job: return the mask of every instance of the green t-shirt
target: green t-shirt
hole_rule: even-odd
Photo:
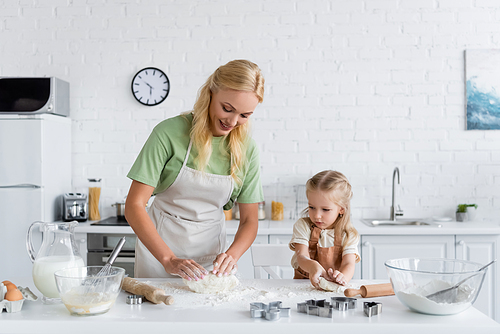
[[[167,190],[178,176],[186,155],[190,139],[189,135],[193,118],[192,114],[186,114],[167,119],[158,124],[153,130],[138,156],[127,176],[131,179],[155,187],[153,194],[157,194]],[[234,188],[229,202],[224,207],[225,211],[230,209],[236,200],[240,203],[256,203],[264,200],[260,176],[260,163],[259,152],[255,142],[252,138],[247,147],[246,156],[247,162],[240,176],[242,184],[234,183]],[[225,137],[212,137],[212,153],[208,165],[205,169],[206,173],[221,175],[230,175],[230,155],[221,150],[221,142]],[[194,160],[197,155],[197,150],[193,145],[187,163],[188,167],[195,169]],[[227,147],[227,143],[223,143],[223,147]]]

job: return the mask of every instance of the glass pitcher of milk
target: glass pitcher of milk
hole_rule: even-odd
[[[27,249],[30,257],[33,263],[33,281],[38,290],[43,294],[42,301],[45,304],[52,304],[61,302],[55,279],[54,272],[64,268],[77,267],[82,267],[85,265],[76,245],[74,235],[74,228],[79,224],[75,221],[67,222],[44,222],[36,221],[29,227],[27,235]],[[39,227],[42,234],[42,243],[37,253],[35,251],[33,245],[33,231],[35,227]]]

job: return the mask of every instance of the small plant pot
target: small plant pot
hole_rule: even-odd
[[[468,220],[473,221],[474,221],[475,217],[476,217],[476,213],[477,209],[474,207],[468,207],[467,210],[467,214]]]
[[[456,212],[456,221],[459,222],[464,222],[468,220],[468,217],[467,212]]]

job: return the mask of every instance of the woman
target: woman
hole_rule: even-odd
[[[264,200],[259,171],[260,167],[259,154],[255,142],[249,136],[249,118],[259,103],[263,101],[264,79],[258,66],[246,60],[234,60],[218,68],[207,80],[200,90],[192,112],[165,120],[155,127],[127,176],[133,180],[126,201],[125,217],[139,239],[136,246],[135,277],[170,277],[176,275],[188,280],[198,280],[208,274],[207,268],[219,276],[227,275],[237,268],[237,261],[253,242],[257,234],[258,222],[258,202]],[[226,237],[223,211],[231,208],[237,199],[240,212],[240,222],[234,241],[225,252]],[[146,212],[145,207],[152,194],[157,196]]]

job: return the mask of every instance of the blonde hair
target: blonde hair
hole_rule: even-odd
[[[344,209],[344,214],[338,216],[333,225],[335,236],[343,236],[345,233],[346,241],[345,245],[349,245],[357,239],[359,239],[359,234],[353,226],[351,220],[351,208],[350,201],[353,195],[349,181],[342,173],[330,170],[326,170],[318,173],[308,180],[306,184],[306,195],[314,191],[321,191],[335,204]],[[312,227],[313,223],[308,216],[308,207],[302,213],[304,219],[306,219]]]
[[[194,159],[198,170],[203,171],[208,165],[212,151],[209,109],[212,94],[222,90],[228,89],[242,91],[254,92],[260,103],[263,101],[264,89],[264,80],[260,68],[255,64],[246,60],[233,60],[220,67],[211,75],[200,89],[195,103],[193,109],[193,124],[190,135],[194,146],[198,152],[198,156]],[[250,126],[250,120],[245,123],[235,128],[229,132],[228,150],[231,155],[231,169],[230,174],[236,182],[241,183],[241,179],[238,175],[242,170],[246,158],[245,147],[249,138]],[[227,152],[224,146],[225,140],[221,141],[221,151]]]

